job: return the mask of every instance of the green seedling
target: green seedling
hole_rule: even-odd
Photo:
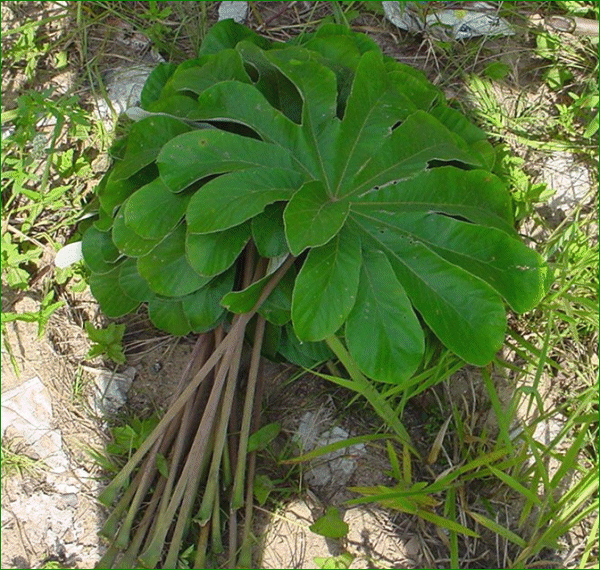
[[[349,528],[348,524],[344,522],[342,517],[338,509],[334,507],[328,507],[324,515],[318,518],[309,528],[312,532],[328,538],[341,538],[347,535]]]
[[[266,448],[279,434],[281,430],[281,425],[275,422],[266,425],[262,427],[248,438],[248,452],[260,451]]]
[[[85,328],[88,335],[93,344],[88,353],[87,358],[94,358],[101,355],[105,355],[110,359],[119,364],[123,364],[127,361],[123,351],[122,341],[125,330],[125,325],[118,325],[114,323],[109,324],[106,328],[95,328],[91,322],[87,321],[85,324]]]
[[[354,556],[348,552],[344,552],[336,556],[326,557],[314,557],[313,561],[314,560],[316,567],[324,570],[327,569],[345,569],[349,568],[354,560]]]
[[[24,251],[19,247],[19,243],[14,241],[14,237],[8,232],[2,236],[1,246],[2,266],[2,274],[8,285],[13,288],[18,289],[28,289],[31,276],[25,267],[39,260],[43,252],[41,249],[34,247]]]

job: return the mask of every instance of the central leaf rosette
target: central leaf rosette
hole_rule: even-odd
[[[224,318],[224,309],[242,313],[252,308],[266,279],[242,291],[234,291],[236,262],[250,239],[262,257],[296,256],[296,263],[260,309],[262,314],[277,328],[280,353],[336,335],[344,336],[350,353],[367,377],[399,384],[416,372],[424,352],[424,324],[461,359],[478,366],[488,363],[503,344],[506,325],[505,303],[517,313],[534,308],[545,292],[546,268],[540,256],[520,242],[515,231],[509,192],[492,172],[494,153],[484,133],[446,103],[442,94],[417,71],[382,55],[375,42],[337,26],[327,26],[290,44],[273,44],[228,21],[212,28],[198,59],[178,65],[162,65],[152,73],[143,91],[142,105],[149,115],[135,125],[117,152],[117,164],[98,188],[102,217],[84,237],[84,255],[93,272],[91,287],[108,315],[118,316],[147,301],[154,324],[175,334],[206,330]]]

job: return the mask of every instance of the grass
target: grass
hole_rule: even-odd
[[[422,368],[405,389],[367,384],[346,398],[365,398],[374,405],[384,426],[400,438],[384,445],[394,478],[394,485],[358,489],[356,502],[378,502],[390,510],[411,516],[442,530],[428,562],[448,567],[476,567],[482,552],[488,550],[486,564],[501,568],[594,568],[598,563],[598,149],[598,69],[597,40],[533,30],[521,41],[498,39],[494,45],[478,40],[457,44],[428,37],[403,39],[404,46],[444,88],[455,94],[456,102],[504,146],[497,170],[512,185],[520,231],[528,235],[553,269],[553,287],[540,306],[530,314],[512,318],[504,349],[490,368],[469,372],[466,393],[458,394],[455,389],[463,363],[434,344]],[[27,19],[25,3],[9,3],[25,24],[15,22],[14,33],[2,34],[3,81],[16,73],[23,82],[19,97],[2,97],[2,286],[8,293],[2,311],[2,330],[15,320],[34,320],[43,336],[49,319],[58,306],[71,303],[71,294],[85,287],[86,271],[78,265],[61,271],[51,267],[51,256],[65,243],[78,240],[77,221],[90,205],[90,189],[99,176],[110,136],[80,96],[91,89],[103,95],[103,71],[125,58],[113,55],[114,38],[125,22],[128,33],[142,33],[167,59],[180,61],[194,54],[216,13],[216,3],[118,2],[81,2]],[[280,38],[309,28],[325,19],[365,29],[398,48],[391,39],[399,34],[368,2],[314,3],[306,13],[299,3],[283,8],[251,3],[251,24],[270,37]],[[550,219],[541,207],[554,193],[541,178],[542,166],[558,152],[566,152],[591,172],[592,191],[562,219]],[[597,2],[503,3],[503,14],[509,19],[540,12],[598,19]],[[414,415],[418,398],[426,398],[431,412],[418,446],[410,442],[411,426],[404,419]],[[3,474],[39,469],[35,462],[2,447]],[[264,504],[296,487],[287,475],[265,483]],[[39,293],[39,312],[24,314],[12,309],[19,298],[32,289]],[[52,87],[47,79],[67,71],[75,71],[84,79],[67,89]],[[350,377],[361,380],[340,347],[333,347]],[[352,385],[337,369],[326,376],[341,386]],[[117,434],[121,439],[138,431],[131,421]],[[194,561],[193,550],[179,555],[182,568]],[[127,455],[125,440],[113,454]],[[361,441],[367,441],[380,430],[374,427]],[[269,452],[281,466],[282,454]],[[60,21],[75,23],[61,31]]]
[[[30,476],[34,477],[45,471],[47,467],[42,460],[33,459],[25,454],[16,446],[8,442],[2,444],[1,451],[0,462],[2,470],[2,477],[7,477],[16,474],[21,477],[26,476]]]

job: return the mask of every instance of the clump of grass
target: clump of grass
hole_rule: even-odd
[[[35,477],[43,473],[47,467],[41,460],[31,458],[16,446],[8,442],[3,442],[1,449],[0,463],[2,470],[2,477],[8,477],[16,474],[21,477],[28,476]]]

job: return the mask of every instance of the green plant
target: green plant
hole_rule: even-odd
[[[338,509],[334,507],[328,507],[323,515],[315,520],[315,522],[309,526],[309,530],[326,538],[340,541],[347,536],[349,529],[349,525],[344,520]],[[314,561],[318,568],[348,568],[355,557],[345,550],[340,555],[328,557],[315,557]]]
[[[2,139],[2,272],[3,284],[19,291],[12,300],[16,302],[52,266],[42,266],[44,254],[53,256],[60,243],[59,234],[77,221],[83,209],[83,182],[92,175],[91,162],[93,155],[92,149],[75,150],[82,141],[89,142],[93,126],[88,114],[80,108],[75,96],[56,96],[52,88],[41,91],[26,91],[16,99],[17,108],[2,112],[2,126],[11,130]],[[64,305],[64,301],[55,301],[56,292],[44,287],[40,311],[22,313],[5,310],[2,314],[2,327],[13,321],[38,322],[38,335],[43,336],[47,322],[55,310]],[[57,270],[56,282],[72,287],[71,278],[76,275],[76,288],[82,289],[81,268]],[[60,148],[66,139],[72,147],[64,150]]]
[[[35,476],[44,471],[47,467],[43,461],[34,459],[20,452],[12,445],[8,443],[2,445],[1,450],[1,464],[3,477],[16,473],[20,476],[29,475]]]
[[[222,551],[218,479],[231,489],[231,518],[244,505],[246,513],[239,564],[249,565],[254,463],[247,442],[255,423],[258,360],[262,346],[273,357],[311,364],[337,355],[353,380],[336,379],[365,396],[410,447],[403,425],[368,379],[406,386],[422,362],[430,329],[458,357],[480,366],[489,362],[503,343],[506,325],[504,301],[517,313],[532,309],[547,290],[548,271],[540,256],[518,241],[509,196],[502,182],[491,173],[495,154],[482,132],[444,102],[443,95],[418,72],[383,56],[374,42],[341,26],[327,25],[288,44],[273,44],[228,20],[213,27],[204,40],[199,58],[178,65],[162,64],[150,76],[142,93],[142,108],[129,112],[140,119],[112,150],[116,163],[97,188],[99,219],[83,234],[83,256],[91,271],[90,287],[107,316],[119,317],[146,303],[153,324],[173,334],[201,333],[204,345],[214,348],[201,359],[200,371],[181,392],[165,416],[103,493],[101,499],[110,504],[138,466],[142,465],[102,531],[113,543],[102,564],[132,564],[136,558],[151,568],[159,562],[169,527],[174,534],[163,564],[174,564],[191,519],[202,527],[194,565],[203,565],[209,531],[214,552]],[[227,455],[229,415],[235,398],[241,345],[251,318],[254,324],[252,359],[234,458]],[[157,452],[167,456],[169,476],[157,479],[154,495],[135,535],[130,536],[141,502],[158,473]],[[185,423],[180,414],[197,400],[204,402],[200,423]],[[202,480],[203,492],[197,515],[193,517],[194,495]],[[192,438],[200,454],[181,452]]]
[[[140,419],[136,417],[129,417],[122,424],[111,428],[110,432],[111,436],[111,440],[102,452],[94,449],[89,449],[88,452],[96,462],[104,468],[107,472],[112,473],[118,472],[120,468],[142,444],[158,423],[159,419],[155,414],[145,419]],[[168,473],[168,468],[163,456],[156,459],[161,463],[160,468],[163,473]]]
[[[2,272],[7,284],[12,288],[23,289],[27,289],[30,276],[25,267],[28,264],[37,261],[44,251],[34,248],[24,252],[19,251],[19,245],[13,241],[11,234],[7,232],[2,237],[1,247],[2,265]]]
[[[24,312],[20,313],[4,312],[1,315],[2,328],[8,323],[16,321],[30,322],[34,322],[38,324],[38,338],[42,337],[45,331],[48,322],[53,313],[59,308],[63,306],[66,302],[62,301],[52,302],[54,298],[54,291],[51,291],[42,299],[40,308],[38,312]]]
[[[62,565],[59,561],[54,560],[50,560],[46,562],[41,567],[42,570],[58,570],[66,568],[66,567]]]
[[[309,528],[314,533],[330,538],[341,538],[347,535],[349,528],[348,524],[343,521],[343,518],[340,514],[338,509],[334,507],[328,507],[324,515],[318,518]]]
[[[123,364],[127,361],[123,351],[122,341],[125,330],[125,325],[117,325],[114,323],[109,324],[106,328],[95,328],[88,320],[85,324],[85,328],[88,335],[93,344],[88,353],[86,358],[93,358],[100,355],[105,355],[118,364]]]
[[[49,19],[44,21],[31,21],[15,29],[5,31],[5,38],[15,34],[16,38],[12,43],[9,48],[5,50],[3,45],[2,55],[3,61],[5,58],[11,60],[16,64],[21,65],[25,61],[24,72],[28,79],[31,80],[38,65],[38,61],[48,53],[51,47],[49,42],[42,43],[41,46],[37,36],[41,25],[49,21]]]
[[[484,134],[442,101],[442,95],[414,70],[381,57],[374,44],[328,27],[302,40],[303,45],[274,49],[244,32],[217,26],[204,42],[201,58],[177,67],[165,64],[152,73],[141,98],[147,116],[133,126],[126,143],[116,149],[117,163],[98,190],[102,218],[83,235],[84,256],[92,272],[90,284],[106,315],[119,317],[147,301],[153,324],[176,335],[208,330],[225,315],[218,301],[233,313],[244,313],[253,306],[266,279],[242,291],[234,291],[236,262],[251,237],[262,257],[271,258],[288,255],[298,258],[296,276],[292,269],[259,312],[275,326],[286,325],[287,339],[296,336],[300,341],[319,342],[344,329],[349,350],[367,376],[392,383],[404,380],[416,370],[424,349],[422,324],[414,311],[448,347],[468,362],[485,365],[502,344],[505,327],[503,299],[517,312],[533,308],[545,291],[546,272],[541,258],[516,239],[508,193],[489,170],[494,158]],[[217,127],[225,122],[239,125],[234,133]]]

